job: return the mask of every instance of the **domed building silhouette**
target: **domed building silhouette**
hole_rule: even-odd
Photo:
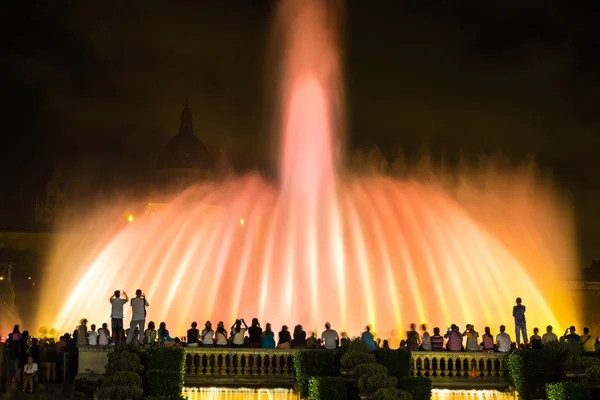
[[[157,167],[157,183],[160,191],[166,194],[171,194],[176,193],[195,183],[203,181],[211,177],[213,168],[212,164],[212,160],[205,146],[199,138],[194,134],[192,113],[186,100],[185,106],[181,113],[179,131],[177,135],[170,140],[163,150],[158,160]]]

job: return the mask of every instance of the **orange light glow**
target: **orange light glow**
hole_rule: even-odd
[[[129,215],[128,218],[128,222],[131,223],[133,221],[134,217],[133,215]]]
[[[283,0],[279,20],[285,47],[282,77],[281,155],[279,179],[275,184],[257,174],[228,177],[218,184],[204,183],[185,190],[153,216],[137,215],[136,223],[123,228],[122,206],[111,205],[92,211],[90,217],[71,228],[77,234],[61,236],[54,250],[42,287],[38,325],[72,329],[84,317],[97,324],[110,321],[108,298],[115,289],[142,289],[150,298],[147,320],[165,321],[172,336],[184,333],[192,320],[224,321],[226,325],[241,317],[272,323],[275,331],[283,324],[322,328],[328,320],[334,329],[356,336],[370,323],[383,340],[395,329],[401,338],[411,322],[445,329],[452,324],[473,324],[480,333],[488,325],[497,333],[499,325],[513,326],[512,307],[519,296],[527,307],[527,323],[530,328],[554,325],[556,332],[578,322],[577,299],[565,286],[577,271],[573,223],[569,205],[548,182],[540,178],[533,168],[500,169],[491,164],[473,171],[466,168],[442,174],[424,163],[419,172],[400,179],[377,175],[352,177],[334,155],[343,121],[341,75],[334,14],[325,8],[336,2],[313,0]]]

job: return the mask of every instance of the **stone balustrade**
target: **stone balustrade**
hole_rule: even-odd
[[[185,385],[189,387],[200,386],[246,386],[289,387],[293,385],[292,356],[295,352],[304,350],[287,349],[219,348],[188,347],[186,357]],[[434,388],[503,388],[507,386],[504,375],[503,361],[504,353],[456,352],[413,352],[412,362],[413,375],[431,378]],[[79,373],[83,374],[93,372],[102,373],[107,360],[107,355],[113,348],[96,346],[85,346],[79,350]]]

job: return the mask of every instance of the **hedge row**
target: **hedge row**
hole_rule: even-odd
[[[147,392],[150,397],[155,400],[174,400],[182,398],[182,392],[184,380],[185,364],[185,351],[183,348],[171,347],[148,347],[146,354],[146,359],[147,363],[146,374],[148,383]]]

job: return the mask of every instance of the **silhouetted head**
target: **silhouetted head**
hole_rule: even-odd
[[[272,331],[271,324],[269,323],[266,324],[266,328],[265,330],[266,332],[270,332]]]
[[[485,334],[490,335],[491,337],[491,332],[490,327],[485,327]]]
[[[107,323],[103,323],[102,326],[103,329],[107,329],[108,326]],[[155,324],[151,321],[150,323],[153,325]]]
[[[164,330],[166,330],[166,324],[165,322],[161,322],[159,326],[159,329]]]
[[[85,319],[80,320],[80,325],[83,326],[87,326],[87,321],[88,323],[87,319],[83,318]]]
[[[142,291],[141,289],[137,289],[135,293],[136,293],[136,297],[141,297],[142,295]]]
[[[439,335],[440,331],[439,327],[434,327],[433,331],[434,333],[434,335]]]
[[[197,323],[194,321],[193,323],[192,321],[191,327],[194,329],[198,328],[197,327]]]
[[[12,334],[13,333],[20,334],[20,330],[19,327],[20,329],[19,325],[14,325],[13,330]]]
[[[571,333],[575,333],[576,329],[575,326],[571,326],[569,329],[569,330]]]
[[[548,325],[546,329],[548,333],[549,332],[552,332],[553,328],[551,325]]]
[[[420,327],[421,331],[426,332],[427,330],[427,325],[424,323],[420,325]]]
[[[33,363],[34,361],[32,356],[30,354],[27,358],[27,364],[29,365],[33,365]]]
[[[28,341],[29,337],[29,333],[26,329],[21,335],[21,341],[26,342]]]
[[[586,327],[583,329],[583,333],[585,334],[589,334],[589,329],[590,328]]]
[[[97,325],[93,324],[91,326],[91,331],[95,331],[96,330],[96,326]]]
[[[120,298],[120,290],[115,290],[114,292],[114,296],[117,298]]]
[[[153,330],[155,329],[155,323],[152,321],[150,321],[148,325],[148,329]]]
[[[283,325],[282,327],[282,331],[288,331],[288,326],[287,325]]]
[[[416,329],[416,325],[415,323],[411,323],[409,327],[410,329],[410,331],[415,331]]]
[[[505,328],[506,329],[504,325],[501,325],[500,327],[500,331],[501,333],[505,332]]]
[[[522,299],[519,297],[517,297],[516,300],[516,304],[519,305],[522,303]]]
[[[294,329],[294,332],[295,334],[299,334],[303,331],[302,326],[303,325],[296,325]]]
[[[210,321],[206,321],[205,323],[205,327],[207,330],[211,330],[212,326],[211,322]]]
[[[536,326],[533,331],[536,336],[539,332],[539,330]]]
[[[365,329],[366,329],[367,332],[370,332],[370,327],[368,324]]]
[[[330,329],[331,325],[328,321],[325,325],[326,330],[327,329]]]
[[[254,327],[258,327],[260,326],[259,321],[257,318],[253,318],[252,321],[252,326]]]

